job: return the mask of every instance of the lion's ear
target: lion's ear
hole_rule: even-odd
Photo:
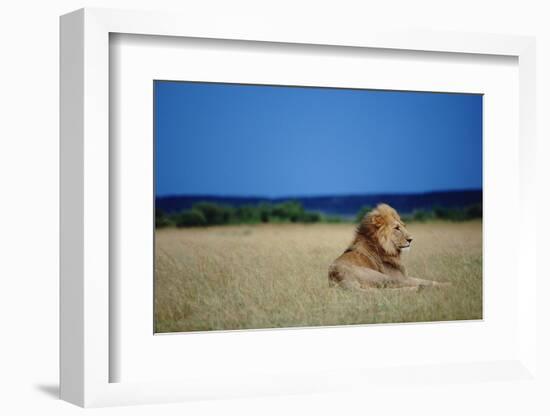
[[[373,215],[371,215],[369,219],[369,222],[379,228],[383,226],[385,221],[384,222],[384,218],[381,215],[377,214]]]

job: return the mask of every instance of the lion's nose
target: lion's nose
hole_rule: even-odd
[[[408,237],[407,240],[410,244],[411,243],[413,239],[412,237]]]

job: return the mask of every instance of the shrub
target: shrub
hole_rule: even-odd
[[[282,220],[289,220],[292,222],[297,222],[303,217],[305,212],[303,207],[300,202],[292,201],[289,201],[282,203],[275,206],[272,213],[272,215]]]
[[[474,206],[470,207],[460,208],[452,208],[434,207],[434,214],[436,218],[445,220],[454,221],[464,221],[470,219],[477,218],[481,218],[481,209]]]
[[[202,213],[205,219],[207,225],[218,225],[225,224],[229,223],[231,219],[233,214],[233,210],[232,208],[208,202],[200,202],[195,204],[194,203],[192,210],[197,211]]]
[[[160,228],[168,226],[172,224],[169,217],[165,214],[163,210],[159,209],[155,209],[155,227]]]
[[[424,222],[432,218],[432,213],[422,209],[418,210],[413,211],[411,220],[413,221]]]
[[[256,223],[260,221],[260,211],[256,207],[249,205],[245,205],[243,206],[237,207],[234,211],[233,217],[233,221],[237,223]]]
[[[342,217],[335,215],[324,215],[326,216],[322,216],[321,220],[324,222],[329,223],[340,223],[344,222],[344,219]]]
[[[304,212],[300,218],[300,222],[309,223],[313,223],[320,222],[322,218],[320,213],[315,212]]]
[[[427,221],[434,218],[439,220],[459,222],[474,219],[482,218],[482,204],[474,204],[469,206],[457,208],[458,207],[450,207],[434,206],[432,210],[416,210],[410,214],[402,215],[401,217],[404,221],[409,222],[415,221],[422,222]]]
[[[207,220],[202,212],[194,209],[182,212],[176,216],[175,221],[177,227],[192,227],[203,226],[207,225]]]
[[[434,215],[437,219],[450,220],[457,220],[460,216],[459,210],[452,208],[443,207],[439,206],[435,206],[433,210],[434,211]]]
[[[372,210],[372,207],[367,205],[365,206],[363,206],[358,212],[356,217],[356,221],[357,223],[361,222],[363,218],[366,214]]]
[[[482,205],[483,204],[479,203],[466,207],[465,212],[466,210],[465,214],[468,219],[473,219],[482,218]]]
[[[272,209],[271,205],[266,203],[259,204],[258,211],[261,223],[267,223],[269,222],[272,215]]]

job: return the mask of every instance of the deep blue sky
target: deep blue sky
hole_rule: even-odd
[[[196,195],[263,196],[270,197],[345,194],[423,192],[436,190],[477,189],[482,188],[482,96],[476,95],[242,85],[155,81],[156,141],[156,195]]]

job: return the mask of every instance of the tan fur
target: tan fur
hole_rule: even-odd
[[[439,286],[447,284],[409,277],[401,260],[401,251],[409,247],[412,241],[412,237],[395,209],[386,204],[379,204],[375,209],[366,214],[357,228],[354,239],[349,248],[329,266],[328,278],[330,286],[339,286],[346,289],[367,290],[386,288],[415,290],[430,286]]]

